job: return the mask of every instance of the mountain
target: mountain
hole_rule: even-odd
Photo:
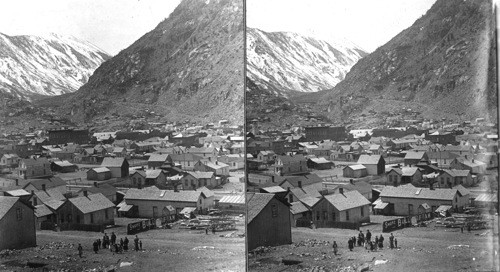
[[[358,60],[368,54],[352,43],[335,44],[290,32],[267,32],[253,28],[247,28],[247,77],[261,89],[270,90],[287,96],[295,92],[315,92],[332,88],[342,80],[350,69]]]
[[[493,10],[491,1],[473,1],[437,0],[429,10],[410,27],[404,30],[388,42],[355,64],[343,80],[320,98],[316,108],[334,122],[365,125],[397,125],[406,119],[439,119],[444,118],[458,122],[481,117],[496,123],[497,116],[496,67],[496,45]]]
[[[110,57],[105,52],[88,42],[77,39],[73,37],[51,34],[45,37],[33,36],[10,36],[0,33],[0,92],[7,96],[30,100],[40,95],[51,96],[74,92],[88,81],[89,77],[99,65]]]
[[[243,70],[244,66],[243,51],[243,1],[217,0],[183,0],[167,18],[161,22],[152,30],[100,66],[90,78],[88,82],[73,94],[61,97],[63,104],[52,99],[42,103],[54,105],[59,116],[67,116],[75,123],[89,123],[111,118],[121,118],[129,120],[134,117],[151,116],[161,117],[163,121],[214,121],[226,119],[239,124],[243,124]]]

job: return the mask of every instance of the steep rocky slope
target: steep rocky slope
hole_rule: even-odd
[[[247,28],[247,77],[255,83],[259,88],[271,90],[287,96],[292,92],[315,92],[332,88],[343,79],[351,67],[367,53],[352,43],[334,44],[293,33],[285,32],[267,32],[253,28]]]
[[[90,78],[88,83],[81,87],[76,93],[61,98],[65,103],[58,103],[54,100],[43,101],[44,105],[59,106],[56,110],[59,115],[66,115],[74,121],[80,123],[89,123],[107,116],[140,116],[147,112],[162,117],[166,120],[194,120],[213,121],[223,119],[228,119],[235,123],[243,124],[243,69],[244,65],[243,54],[243,1],[217,0],[183,0],[171,14],[154,29],[99,67]]]
[[[470,1],[438,0],[425,15],[420,18],[410,27],[400,33],[387,43],[357,63],[346,76],[346,78],[320,99],[318,110],[325,113],[332,121],[340,122],[384,125],[387,118],[402,118],[401,113],[410,113],[410,117],[434,119],[443,118],[456,121],[469,120],[478,117],[484,117],[495,123],[498,97],[496,91],[496,45],[494,35],[494,20],[491,1]]]
[[[30,100],[35,97],[42,95],[47,95],[51,96],[74,92],[88,81],[89,77],[100,64],[110,58],[105,52],[88,42],[77,39],[73,37],[51,34],[45,37],[35,36],[10,36],[0,33],[0,92],[7,96]]]

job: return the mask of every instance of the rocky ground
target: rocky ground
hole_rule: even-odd
[[[92,243],[95,239],[102,238],[102,233],[75,231],[54,232],[50,231],[37,231],[37,247],[20,250],[5,250],[0,253],[0,271],[156,271],[245,271],[244,216],[237,221],[236,230],[221,232],[206,235],[204,230],[191,230],[178,228],[168,229],[157,229],[139,233],[138,237],[143,241],[143,250],[137,252],[132,250],[119,254],[112,252],[108,249],[102,249],[97,254],[92,251]],[[121,226],[106,230],[109,235],[113,230],[119,239],[126,237],[126,220],[116,219]],[[83,247],[83,258],[78,257],[77,247],[80,242]],[[128,235],[129,241],[134,236]]]
[[[292,228],[292,244],[275,247],[262,248],[259,254],[249,254],[248,271],[312,271],[316,272],[325,271],[498,271],[499,267],[498,256],[498,217],[496,217],[494,229],[474,230],[462,233],[459,228],[455,229],[440,227],[433,222],[426,227],[413,227],[399,230],[392,232],[398,241],[398,249],[387,249],[389,233],[382,233],[385,238],[384,249],[372,252],[361,247],[355,247],[352,252],[347,249],[347,238],[358,234],[357,230]],[[368,228],[375,235],[381,235],[381,222],[386,219],[380,216],[372,216],[373,223],[360,229],[365,233]],[[339,252],[337,256],[333,255],[332,241],[336,241],[339,247]],[[283,260],[295,263],[291,265],[284,265]]]

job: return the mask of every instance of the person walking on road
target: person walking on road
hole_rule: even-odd
[[[93,249],[96,254],[98,253],[98,243],[96,239],[93,243]]]

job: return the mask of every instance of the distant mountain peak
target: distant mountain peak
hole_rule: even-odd
[[[367,53],[347,40],[339,41],[334,45],[326,41],[292,32],[267,32],[254,28],[247,28],[247,76],[257,85],[264,89],[271,89],[285,95],[290,92],[315,92],[332,88],[343,79],[351,67]]]
[[[85,83],[97,67],[109,57],[105,52],[89,42],[72,37],[52,33],[44,37],[37,35],[23,35],[11,36],[0,33],[0,92],[16,97],[29,100],[36,96],[45,95],[51,96],[74,92]]]

